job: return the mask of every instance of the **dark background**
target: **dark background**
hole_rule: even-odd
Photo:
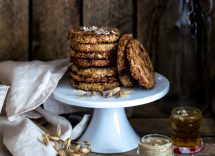
[[[146,48],[153,62],[156,71],[166,76],[169,80],[171,85],[169,95],[162,99],[152,104],[150,109],[148,105],[134,108],[133,116],[157,116],[161,115],[168,116],[171,109],[176,106],[194,106],[199,108],[205,112],[215,112],[215,58],[215,13],[214,8],[210,7],[210,0],[203,0],[199,2],[203,10],[198,11],[197,20],[200,19],[198,32],[200,32],[200,38],[196,37],[192,37],[189,24],[186,20],[188,17],[185,1],[181,0],[0,0],[0,61],[9,60],[25,61],[28,60],[45,60],[43,61],[65,58],[69,56],[69,44],[67,40],[67,33],[70,26],[75,25],[105,25],[114,26],[120,29],[124,33],[133,33],[135,37],[139,39]]]

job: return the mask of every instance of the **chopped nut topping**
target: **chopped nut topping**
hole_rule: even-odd
[[[117,97],[121,97],[121,96],[129,94],[131,91],[132,90],[127,89],[123,89],[122,91],[120,87],[117,87],[107,92],[105,95],[106,98],[111,97],[115,95]]]
[[[113,89],[108,91],[99,92],[94,91],[88,92],[80,90],[76,90],[77,96],[82,97],[90,97],[98,95],[96,94],[98,93],[102,96],[106,98],[113,97],[113,96],[120,97],[128,94],[132,92],[131,91],[130,89],[122,89],[119,87],[117,87]]]
[[[120,91],[120,87],[117,87],[113,89],[113,94],[115,94]]]
[[[93,90],[91,93],[91,96],[95,96],[96,94],[95,90],[94,92]]]

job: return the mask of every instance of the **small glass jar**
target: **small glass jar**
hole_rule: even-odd
[[[197,147],[201,145],[200,132],[201,124],[203,117],[202,113],[199,109],[191,107],[175,107],[171,112],[170,120],[171,128],[171,137],[174,145],[178,147]]]
[[[170,138],[166,136],[158,134],[151,134],[147,135],[142,138],[138,148],[138,152],[139,156],[173,156],[173,146],[172,142]]]

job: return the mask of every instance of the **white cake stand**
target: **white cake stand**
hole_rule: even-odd
[[[135,87],[131,89],[133,91],[129,94],[119,98],[115,97],[105,98],[99,95],[94,96],[90,97],[81,97],[77,95],[77,90],[72,88],[69,83],[68,78],[62,79],[53,93],[54,98],[62,102],[70,105],[83,107],[94,108],[94,113],[89,125],[84,133],[80,139],[81,142],[86,140],[90,142],[92,146],[92,151],[98,153],[105,153],[109,154],[126,152],[133,149],[137,147],[140,140],[139,136],[135,132],[131,126],[126,116],[125,112],[124,107],[129,107],[141,105],[157,100],[161,98],[167,94],[169,89],[169,81],[163,76],[157,73],[156,74],[156,84],[154,88],[149,90],[146,90],[142,88],[137,88]]]

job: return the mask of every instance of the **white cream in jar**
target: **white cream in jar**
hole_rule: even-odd
[[[138,152],[139,156],[173,156],[173,146],[172,142],[170,138],[166,136],[157,134],[151,134],[144,136],[141,140],[141,141],[139,145]]]

